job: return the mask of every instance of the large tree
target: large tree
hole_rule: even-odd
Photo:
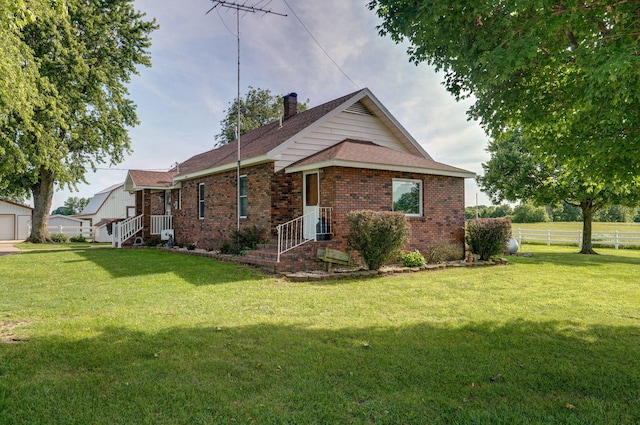
[[[484,169],[484,176],[478,177],[478,182],[483,191],[487,193],[494,202],[525,200],[531,201],[538,205],[556,204],[563,202],[581,209],[583,220],[583,243],[580,253],[593,254],[592,237],[592,223],[595,213],[603,208],[614,205],[636,206],[640,198],[640,178],[625,179],[616,182],[615,190],[606,185],[592,179],[588,164],[579,169],[574,163],[568,166],[550,156],[542,155],[538,152],[530,150],[524,140],[522,133],[518,131],[511,131],[491,141],[487,149],[491,156],[490,160],[482,165]]]
[[[454,0],[370,0],[369,5],[383,20],[380,29],[381,35],[390,35],[395,42],[408,41],[410,59],[416,63],[425,61],[444,73],[446,89],[459,98],[473,96],[475,102],[469,111],[470,117],[478,119],[490,135],[496,137],[505,131],[516,128],[522,129],[530,149],[538,149],[560,160],[565,166],[588,171],[593,180],[608,184],[612,191],[618,190],[617,183],[640,175],[640,55],[640,6],[637,1],[601,0],[535,1],[493,0],[470,2]]]
[[[254,88],[249,85],[248,90],[244,97],[240,97],[240,135],[244,134],[259,127],[275,121],[279,119],[283,116],[283,101],[281,96],[275,95],[268,89]],[[217,143],[221,145],[227,144],[235,140],[237,137],[236,131],[238,119],[238,99],[235,99],[224,112],[225,116],[220,123],[221,128],[220,133],[215,136]],[[307,103],[298,103],[297,109],[298,113],[307,109]]]
[[[20,28],[20,41],[26,59],[25,66],[32,67],[36,95],[24,109],[2,104],[0,174],[4,190],[18,194],[32,194],[34,205],[32,229],[29,240],[33,242],[48,242],[48,219],[55,184],[64,187],[74,187],[76,183],[83,181],[87,169],[106,162],[119,163],[130,150],[128,129],[138,123],[134,104],[128,97],[127,84],[139,65],[149,66],[150,33],[156,28],[155,21],[144,21],[144,15],[134,9],[132,0],[60,0],[64,7],[57,13],[45,13],[30,20]]]

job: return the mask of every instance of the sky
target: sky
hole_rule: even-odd
[[[388,37],[380,36],[376,27],[382,22],[367,6],[368,0],[239,0],[238,3],[288,15],[240,12],[240,87],[243,95],[249,86],[270,90],[272,94],[283,95],[293,92],[311,107],[367,87],[436,161],[455,166],[477,173],[482,173],[482,163],[489,159],[486,149],[488,139],[478,122],[466,119],[471,100],[459,102],[442,86],[443,76],[426,64],[410,64],[406,44],[397,44]],[[152,68],[141,67],[129,85],[130,97],[136,105],[140,124],[129,130],[133,152],[121,163],[116,165],[103,164],[95,173],[89,170],[86,176],[88,184],[78,184],[78,191],[56,190],[52,210],[63,205],[68,196],[89,197],[106,188],[124,181],[128,169],[167,170],[175,164],[212,148],[226,109],[236,97],[238,84],[238,55],[235,10],[218,7],[207,13],[215,4],[210,0],[134,0],[135,8],[145,13],[147,19],[155,19],[161,28],[152,33]],[[465,182],[465,202],[467,206],[491,203],[471,178]]]

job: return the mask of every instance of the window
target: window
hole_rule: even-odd
[[[393,179],[393,211],[402,212],[409,216],[422,216],[422,180],[398,179]]]
[[[198,192],[198,213],[199,219],[204,219],[205,213],[205,187],[204,183],[200,183],[199,185]]]
[[[240,217],[247,218],[247,176],[240,176],[239,185],[239,209]]]

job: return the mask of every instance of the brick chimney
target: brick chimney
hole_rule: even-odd
[[[284,103],[284,120],[296,114],[297,112],[297,93],[291,93],[283,97]]]

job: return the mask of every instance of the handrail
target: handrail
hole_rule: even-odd
[[[310,241],[316,241],[319,235],[324,235],[331,234],[332,207],[320,207],[311,212],[282,224],[276,227],[278,235],[277,252],[277,262],[280,262],[280,255],[293,249]],[[305,220],[310,220],[313,225],[312,231],[313,237],[305,237]]]
[[[133,217],[120,222],[113,223],[112,232],[112,246],[118,248],[122,248],[122,243],[132,237],[142,229],[142,219],[143,215],[138,215],[140,216]]]
[[[160,235],[162,230],[172,229],[172,215],[152,215],[150,225],[150,235]]]

